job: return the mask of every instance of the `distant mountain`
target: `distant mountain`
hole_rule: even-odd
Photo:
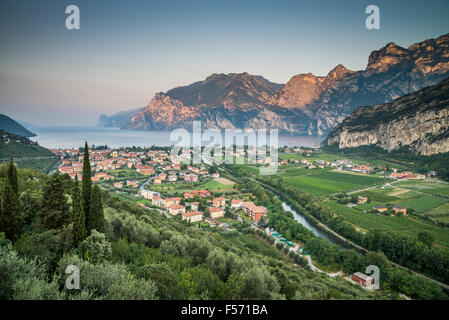
[[[327,146],[335,145],[339,148],[357,147],[369,145],[374,145],[389,151],[405,147],[416,154],[427,155],[449,152],[449,77],[436,85],[425,88],[397,99],[390,103],[371,106],[365,106],[355,109],[350,116],[330,132],[323,144]]]
[[[28,130],[23,126],[14,120],[7,116],[2,114],[0,114],[0,130],[3,130],[13,134],[16,134],[25,137],[33,137],[37,135],[33,133]]]
[[[175,88],[163,93],[157,93],[146,108],[135,114],[127,113],[114,123],[127,123],[120,127],[125,129],[152,130],[171,130],[177,128],[189,128],[194,120],[201,120],[205,128],[278,128],[282,134],[292,134],[322,135],[327,133],[360,105],[371,105],[390,102],[397,98],[425,87],[436,84],[449,76],[449,33],[436,39],[429,39],[406,48],[390,43],[384,47],[371,53],[365,71],[352,71],[339,64],[324,77],[316,76],[310,73],[297,75],[291,78],[286,85],[272,83],[260,76],[249,75],[248,73],[234,74],[214,74],[205,79],[186,86]]]
[[[97,125],[99,127],[111,127],[120,128],[128,124],[131,119],[141,111],[145,108],[137,108],[135,109],[134,109],[118,112],[110,116],[103,114],[100,115]]]

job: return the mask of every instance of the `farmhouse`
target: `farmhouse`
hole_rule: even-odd
[[[399,214],[407,215],[407,209],[404,207],[399,206],[395,206],[394,205],[393,210],[395,214],[401,213]]]
[[[363,204],[367,203],[368,199],[367,197],[362,196],[358,196],[358,204]]]
[[[357,272],[352,275],[352,280],[355,281],[364,286],[366,286],[374,283],[374,279],[372,277],[367,275],[360,272]]]
[[[387,207],[383,206],[377,206],[373,207],[373,209],[379,212],[385,212],[389,209]]]

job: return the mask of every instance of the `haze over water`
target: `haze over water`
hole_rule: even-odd
[[[173,145],[177,142],[170,141],[170,131],[146,131],[124,130],[113,128],[91,127],[30,127],[28,128],[38,136],[31,138],[31,140],[36,141],[42,146],[48,148],[77,148],[84,145],[84,141],[88,141],[89,145],[106,145],[113,148],[139,146],[143,147],[156,146],[168,146]],[[319,144],[324,138],[324,136],[289,136],[279,135],[278,140],[278,146],[301,146],[312,147]]]

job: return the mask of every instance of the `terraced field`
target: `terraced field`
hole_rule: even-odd
[[[320,195],[323,194],[329,194],[338,192],[355,190],[370,186],[384,182],[383,178],[372,176],[356,174],[350,174],[324,170],[320,170],[307,174],[292,176],[290,172],[283,180],[290,185],[304,191]]]

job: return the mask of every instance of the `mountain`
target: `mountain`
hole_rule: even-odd
[[[25,137],[33,137],[37,135],[33,133],[28,130],[20,124],[6,115],[0,114],[0,130],[3,130],[13,134],[16,134]]]
[[[449,152],[449,77],[436,85],[425,88],[397,99],[390,103],[359,107],[352,112],[343,122],[333,129],[323,143],[326,147],[336,145],[340,148],[357,147],[369,145],[374,145],[390,151],[405,147],[416,154],[427,155]]]
[[[249,75],[248,73],[234,74],[214,74],[205,79],[186,86],[175,88],[163,93],[157,93],[146,108],[133,116],[122,128],[144,130],[168,130],[191,127],[193,120],[201,120],[204,128],[278,128],[282,134],[324,135],[337,125],[357,107],[361,105],[372,105],[390,102],[397,98],[428,86],[436,84],[449,76],[449,33],[436,39],[429,39],[406,48],[390,43],[384,47],[371,53],[365,70],[352,71],[341,65],[337,66],[325,76],[316,76],[310,73],[296,75],[290,79],[286,85],[272,83],[260,76]],[[123,117],[123,124],[128,119]]]
[[[142,110],[145,108],[136,108],[134,109],[118,112],[110,116],[103,114],[101,114],[97,123],[98,128],[99,127],[109,127],[120,128],[128,124],[130,120]]]
[[[265,110],[267,101],[271,95],[275,94],[283,85],[273,83],[260,76],[254,76],[247,73],[239,74],[214,74],[208,77],[203,81],[196,82],[187,86],[175,88],[164,93],[157,93],[146,108],[133,118],[123,129],[170,130],[181,127],[188,128],[192,126],[192,120],[201,120],[204,126],[210,128],[242,128],[259,117]]]

